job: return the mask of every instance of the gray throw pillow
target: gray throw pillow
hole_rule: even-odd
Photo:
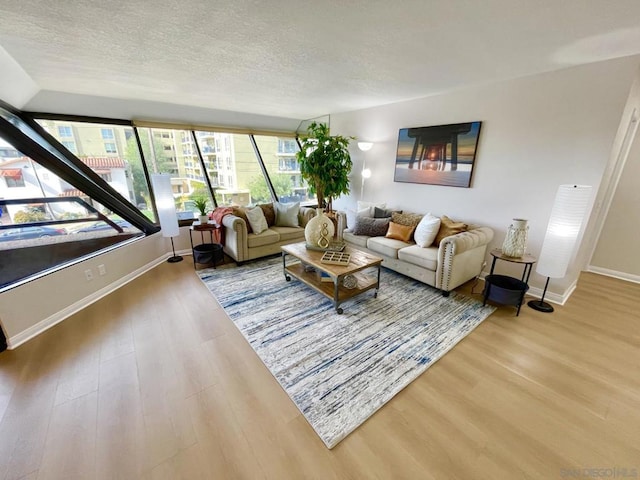
[[[353,234],[357,235],[361,235],[374,237],[379,236],[385,236],[389,226],[390,218],[357,217],[353,231]]]
[[[275,226],[286,227],[299,227],[299,222],[298,215],[300,207],[299,202],[293,203],[286,203],[274,202],[275,214]]]
[[[398,211],[389,209],[381,208],[376,206],[375,208],[374,206],[374,213],[373,217],[376,218],[391,218],[393,213],[402,213],[401,209]]]

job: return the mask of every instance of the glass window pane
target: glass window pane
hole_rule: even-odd
[[[268,187],[248,135],[201,131],[195,131],[196,136],[204,161],[206,170],[212,184],[218,205],[230,205],[249,206],[272,201]]]
[[[301,204],[310,204],[316,201],[309,197],[307,184],[301,177],[298,163],[295,155],[299,150],[298,144],[294,138],[283,137],[261,136],[256,135],[254,137],[269,176],[274,187],[276,193],[281,202],[301,202]]]
[[[200,163],[190,131],[184,130],[139,128],[138,132],[140,136],[146,163],[150,173],[167,173],[171,175],[171,180],[174,197],[179,218],[185,220],[196,218],[199,214],[192,200],[202,196],[208,201],[207,210],[212,212],[214,205]]]
[[[116,190],[127,199],[152,221],[156,222],[151,205],[148,185],[144,173],[134,133],[132,127],[119,125],[109,125],[85,122],[73,122],[53,120],[38,120],[39,124]],[[73,131],[73,141],[64,138],[61,134]],[[109,137],[109,141],[103,141]]]
[[[81,240],[85,238],[118,235],[121,233],[104,219],[108,218],[121,227],[128,236],[142,232],[106,210],[82,191],[75,188],[32,159],[23,155],[8,143],[0,139],[0,209],[0,250],[5,250]],[[56,256],[52,256],[51,262],[59,260]]]

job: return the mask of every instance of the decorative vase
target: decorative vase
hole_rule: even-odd
[[[503,255],[510,257],[518,258],[522,257],[525,253],[528,237],[528,229],[527,220],[523,219],[513,219],[513,223],[509,227],[502,248]]]
[[[335,232],[335,228],[331,219],[325,215],[322,208],[317,208],[315,217],[311,218],[305,227],[305,238],[307,245],[312,247],[327,248]]]

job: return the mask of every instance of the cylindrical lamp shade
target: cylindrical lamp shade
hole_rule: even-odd
[[[171,176],[168,174],[152,174],[151,178],[161,230],[163,237],[175,237],[179,235],[179,227],[171,183]]]
[[[576,185],[561,185],[557,192],[536,270],[541,275],[552,278],[561,278],[565,276],[582,224],[591,194],[592,186]]]

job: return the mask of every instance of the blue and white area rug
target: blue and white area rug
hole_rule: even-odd
[[[336,313],[331,301],[295,279],[285,281],[281,260],[273,258],[236,267],[200,270],[198,274],[271,372],[300,410],[328,448],[332,448],[460,341],[495,310],[490,306],[482,306],[481,302],[455,293],[446,298],[437,290],[383,268],[378,298],[373,298],[373,289],[342,304],[344,312],[341,316]]]

